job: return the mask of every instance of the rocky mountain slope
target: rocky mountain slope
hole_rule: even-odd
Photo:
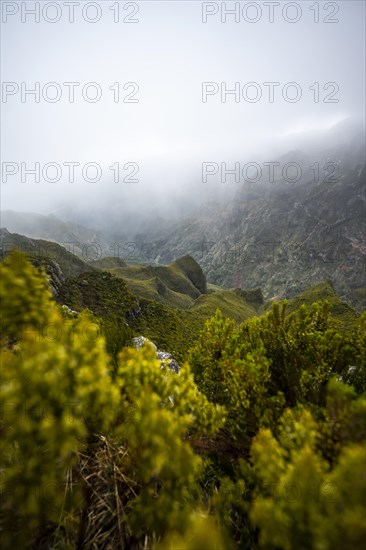
[[[172,265],[165,267],[140,266],[116,267],[124,264],[114,258],[104,258],[102,263],[103,269],[96,267],[99,262],[94,262],[90,265],[58,244],[43,240],[31,239],[22,235],[14,234],[3,228],[0,232],[0,259],[4,259],[14,249],[22,251],[36,267],[42,267],[47,273],[54,296],[59,303],[68,307],[74,312],[79,312],[86,308],[102,320],[110,352],[115,353],[134,336],[143,335],[154,341],[159,348],[171,353],[180,361],[184,361],[187,352],[193,341],[198,337],[205,320],[215,313],[217,307],[238,322],[254,316],[261,304],[251,300],[248,304],[244,294],[236,294],[231,291],[214,292],[208,295],[206,279],[200,266],[190,257],[181,258]],[[159,292],[152,292],[156,282]],[[149,278],[152,273],[154,284]]]
[[[75,254],[86,260],[91,260],[107,254],[111,252],[113,245],[113,237],[108,238],[107,234],[97,230],[91,229],[77,223],[69,222],[65,222],[52,214],[47,216],[30,212],[17,212],[9,210],[5,210],[0,212],[1,222],[1,227],[6,227],[10,232],[19,234],[36,239],[43,239],[56,242],[62,245]]]
[[[4,260],[12,249],[21,250],[35,266],[43,268],[46,272],[56,300],[74,315],[86,308],[100,319],[106,337],[108,350],[115,358],[122,346],[132,342],[132,338],[142,335],[150,339],[162,350],[173,355],[179,363],[186,361],[188,351],[199,336],[205,321],[214,315],[218,308],[226,316],[238,323],[262,314],[271,307],[271,301],[265,301],[261,289],[243,290],[239,288],[224,289],[207,285],[206,278],[199,264],[190,256],[182,257],[169,266],[135,266],[115,267],[116,263],[114,258],[104,260],[102,269],[90,265],[57,244],[42,240],[35,240],[0,229],[0,258]],[[326,298],[332,306],[332,315],[342,325],[351,326],[357,318],[356,313],[339,298],[330,282],[322,282],[299,295],[289,305],[289,312],[303,303],[309,304]],[[153,292],[156,284],[159,290]]]
[[[123,279],[132,293],[167,307],[186,309],[214,303],[217,297],[207,297],[204,289],[197,286],[177,260],[188,256],[201,266],[209,284],[218,286],[220,290],[235,288],[246,290],[260,287],[266,300],[289,298],[324,280],[330,280],[338,294],[351,305],[360,311],[365,308],[366,248],[366,201],[365,138],[363,129],[347,120],[330,129],[291,137],[292,150],[278,157],[258,158],[260,177],[255,177],[256,167],[241,173],[240,183],[235,183],[232,176],[221,187],[229,192],[226,198],[205,203],[187,218],[174,221],[167,201],[167,220],[155,216],[152,203],[150,216],[139,202],[133,205],[145,219],[140,228],[136,215],[126,218],[117,202],[107,210],[101,204],[98,216],[86,211],[77,219],[93,219],[94,229],[88,229],[70,221],[64,222],[54,216],[11,212],[2,212],[2,225],[11,231],[62,243],[72,243],[65,246],[95,268],[104,269]],[[239,307],[236,294],[225,295],[225,301]],[[284,151],[284,145],[279,138],[278,149]],[[230,200],[236,187],[235,200]],[[272,169],[267,165],[273,161]]]
[[[365,226],[366,214],[366,178],[364,144],[359,135],[347,139],[346,143],[316,152],[294,151],[276,160],[279,164],[274,170],[272,182],[262,172],[262,179],[255,183],[244,182],[238,191],[235,200],[228,203],[207,203],[193,216],[178,225],[168,237],[151,244],[152,257],[158,258],[160,262],[167,263],[185,254],[190,254],[200,263],[210,283],[226,287],[239,287],[243,289],[261,287],[267,298],[279,298],[292,297],[324,279],[330,279],[338,293],[351,304],[359,309],[366,307],[364,301],[366,246]],[[289,163],[296,163],[301,169],[301,176],[298,181],[290,183],[283,178],[283,167]],[[319,173],[313,172],[319,168]]]

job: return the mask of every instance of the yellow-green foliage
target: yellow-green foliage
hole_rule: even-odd
[[[332,469],[322,455],[319,446],[319,427],[306,409],[301,415],[287,411],[282,420],[279,440],[276,440],[269,430],[263,428],[254,439],[251,456],[257,483],[250,514],[252,522],[260,528],[259,544],[264,548],[281,548],[288,550],[295,548],[304,548],[325,549],[362,548],[366,535],[366,527],[363,519],[366,515],[366,480],[364,475],[365,457],[364,445],[350,443],[343,448]]]
[[[74,317],[54,303],[44,273],[39,272],[19,254],[13,253],[1,267],[1,396],[0,400],[1,458],[1,548],[77,548],[188,549],[254,548],[336,550],[363,548],[366,532],[366,479],[364,474],[366,430],[366,317],[361,317],[355,330],[339,332],[331,320],[327,303],[304,306],[287,316],[286,305],[275,304],[265,316],[251,319],[238,327],[218,311],[206,324],[190,354],[190,364],[184,364],[178,375],[156,359],[154,348],[120,349],[129,336],[116,317],[99,319],[86,310]],[[100,311],[118,306],[109,289],[126,291],[123,284],[112,277],[101,274],[85,281],[90,297],[96,288],[105,299]],[[167,329],[172,312],[167,310],[164,320]]]
[[[52,296],[45,277],[39,277],[39,272],[27,261],[23,255],[16,251],[6,259],[0,267],[0,271],[1,337],[20,337],[27,328],[36,328],[40,325],[48,323],[50,314],[50,309],[52,302]]]
[[[365,320],[361,317],[357,330],[339,333],[330,318],[328,303],[303,306],[291,315],[286,315],[286,304],[277,304],[263,317],[250,320],[237,328],[219,312],[207,322],[196,345],[191,351],[190,360],[197,384],[212,402],[223,404],[227,410],[226,428],[236,443],[235,453],[229,445],[226,451],[232,460],[223,463],[221,455],[218,465],[223,477],[217,480],[217,470],[214,475],[214,485],[219,489],[213,501],[218,514],[239,547],[248,548],[256,547],[258,542],[255,528],[259,528],[259,545],[264,548],[342,548],[359,548],[365,533],[361,518],[366,511],[361,498],[366,497],[364,479],[358,485],[357,476],[361,476],[361,452],[366,440],[365,357]],[[340,472],[353,467],[356,471],[349,474],[350,483],[338,482]],[[335,502],[325,498],[337,484],[337,498]],[[337,528],[332,531],[332,515],[339,516]],[[239,454],[237,462],[233,464],[234,453]],[[353,483],[355,489],[353,495],[349,489]],[[355,383],[353,387],[340,381]]]
[[[218,310],[215,317],[207,321],[200,340],[190,354],[190,359],[197,384],[210,400],[225,406],[228,412],[227,426],[240,444],[247,444],[247,435],[256,433],[263,415],[273,406],[267,399],[267,389],[270,379],[269,362],[264,355],[263,349],[252,350],[241,345],[237,338],[238,332],[232,321],[224,318]]]
[[[218,309],[227,317],[231,318],[238,323],[257,315],[257,312],[253,304],[251,304],[240,294],[233,290],[220,290],[209,294],[202,295],[195,300],[190,309],[191,311],[198,312],[207,317],[214,315],[217,309]]]
[[[197,489],[196,482],[201,466],[201,459],[195,455],[189,441],[198,437],[211,435],[222,425],[222,412],[198,392],[188,365],[184,365],[178,376],[167,367],[162,368],[156,359],[154,350],[145,349],[142,353],[135,350],[127,350],[121,354],[117,378],[120,382],[127,409],[125,416],[129,418],[129,422],[120,425],[118,433],[131,449],[130,459],[133,466],[132,476],[140,480],[142,489],[134,505],[133,523],[142,533],[146,530],[162,534],[169,527],[182,533],[187,515],[183,511],[191,512],[194,493]]]
[[[138,351],[130,350],[121,354],[117,370],[112,378],[109,360],[97,321],[86,311],[75,320],[65,319],[52,300],[43,276],[17,253],[2,268],[4,285],[2,290],[4,321],[7,328],[11,319],[11,337],[17,336],[16,344],[7,340],[2,348],[1,411],[2,438],[1,443],[3,515],[3,543],[24,545],[26,540],[33,541],[50,523],[55,525],[77,505],[87,512],[80,515],[79,537],[88,537],[88,523],[85,519],[92,510],[87,479],[82,477],[72,491],[75,497],[71,503],[67,480],[76,475],[85,452],[91,461],[102,441],[111,438],[120,442],[121,448],[127,449],[123,462],[123,475],[129,478],[134,489],[123,529],[137,540],[148,535],[155,540],[172,530],[184,536],[197,500],[197,479],[203,462],[194,452],[190,441],[200,437],[212,435],[222,423],[222,412],[199,393],[187,364],[178,376],[166,367],[162,369],[152,350]],[[73,525],[79,523],[74,515]],[[109,512],[105,511],[106,525]],[[106,477],[113,476],[113,469]]]
[[[181,535],[177,532],[171,531],[161,542],[154,546],[154,550],[231,550],[235,547],[228,537],[223,536],[213,518],[202,512],[195,512],[189,519],[188,527],[185,533]]]
[[[5,332],[10,325],[11,336],[17,335],[19,340],[15,350],[2,349],[1,396],[1,422],[2,428],[1,451],[3,469],[2,490],[6,496],[4,500],[4,511],[10,517],[19,509],[24,520],[17,536],[27,538],[28,530],[48,520],[55,519],[61,508],[64,495],[61,489],[76,452],[91,430],[107,430],[113,418],[113,410],[110,406],[118,397],[118,390],[109,382],[108,359],[97,326],[86,313],[80,316],[76,323],[64,320],[52,300],[45,281],[26,260],[16,252],[2,269],[2,310],[4,314]]]
[[[315,284],[308,289],[304,291],[299,295],[289,300],[288,308],[289,312],[295,312],[302,304],[309,306],[316,302],[327,300],[330,308],[330,313],[335,323],[339,329],[343,330],[346,328],[350,329],[354,326],[357,320],[357,316],[354,310],[346,303],[342,301],[336,293],[330,280]]]

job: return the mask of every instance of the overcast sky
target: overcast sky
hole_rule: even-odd
[[[1,63],[3,87],[2,118],[2,161],[19,164],[19,172],[2,183],[2,209],[50,212],[65,202],[95,202],[104,193],[119,200],[133,188],[159,196],[190,182],[200,184],[201,161],[222,161],[226,158],[249,159],[275,141],[279,135],[328,127],[349,115],[364,117],[365,77],[365,3],[361,1],[331,2],[298,2],[301,12],[290,6],[283,16],[284,1],[274,8],[274,21],[269,23],[269,7],[258,1],[243,15],[246,2],[240,2],[240,22],[228,14],[226,23],[221,22],[221,12],[208,15],[206,24],[202,22],[202,10],[213,11],[220,8],[221,1],[205,7],[198,1],[120,2],[120,22],[114,23],[116,2],[98,2],[100,21],[91,23],[83,19],[81,9],[87,2],[74,6],[74,23],[69,22],[69,9],[64,2],[57,2],[59,10],[51,6],[36,24],[34,16],[21,12],[22,4],[34,9],[35,2],[1,2],[3,10]],[[29,169],[38,161],[41,166],[55,161],[63,168],[61,180],[54,184],[43,180],[37,185],[29,174],[24,183],[20,183],[22,161]],[[101,181],[93,183],[82,181],[81,168],[75,167],[75,183],[68,183],[69,169],[62,164],[73,161],[83,165],[91,161],[100,165],[103,171]],[[113,173],[108,167],[117,162],[139,164],[138,182],[113,183]],[[60,101],[51,104],[42,97],[43,85],[55,81],[63,91]],[[100,102],[88,103],[82,96],[81,89],[89,82],[96,82],[102,91]],[[298,102],[286,101],[283,96],[284,85],[294,81],[301,88],[302,96]],[[240,86],[239,103],[229,94],[225,104],[220,97],[220,82],[232,89],[237,81]],[[21,102],[21,82],[29,89],[40,83],[41,94],[39,104],[29,95]],[[111,86],[118,81],[122,98],[128,94],[139,103],[115,103]],[[209,88],[214,93],[202,101],[202,82],[216,83]],[[69,103],[69,89],[63,82],[76,82],[74,103]],[[279,82],[274,89],[274,102],[269,102],[269,88],[264,82]],[[90,20],[98,16],[96,7],[90,6],[85,14]],[[57,88],[45,87],[46,97],[53,98]],[[259,88],[263,97],[255,103],[250,101]],[[292,100],[297,89],[289,87],[284,92]],[[134,171],[134,165],[129,165],[122,173],[122,178]],[[124,83],[135,82],[139,88],[137,94],[133,85],[123,90]],[[90,86],[86,91],[93,100],[95,89]],[[258,87],[242,88],[249,82],[256,82]],[[319,5],[319,14],[310,9],[313,5]],[[136,19],[136,23],[123,22],[123,18]],[[54,24],[43,20],[60,17]],[[294,24],[284,20],[299,17]],[[227,7],[233,9],[235,2],[227,2]],[[313,100],[319,92],[319,103]],[[338,102],[323,102],[327,98]]]

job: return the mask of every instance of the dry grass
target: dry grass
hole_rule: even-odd
[[[79,469],[78,474],[84,487],[84,508],[81,514],[78,541],[78,548],[101,550],[145,548],[148,541],[136,540],[129,529],[129,517],[131,513],[131,504],[138,493],[138,488],[136,482],[128,477],[125,472],[130,470],[130,460],[126,448],[107,439],[102,436],[97,443],[93,445],[91,450],[89,445],[84,452],[79,453]]]

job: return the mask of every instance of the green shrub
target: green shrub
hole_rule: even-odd
[[[72,315],[54,303],[44,271],[40,273],[18,253],[11,254],[1,266],[1,393],[0,402],[1,500],[1,548],[129,548],[133,549],[212,548],[334,549],[361,548],[365,539],[366,487],[364,469],[366,430],[365,366],[366,348],[366,317],[362,315],[356,328],[340,332],[329,316],[328,303],[315,303],[288,314],[286,304],[274,304],[270,313],[237,326],[219,312],[207,321],[190,354],[190,364],[184,363],[178,375],[157,360],[154,349],[145,346],[141,351],[127,348],[132,332],[117,311],[123,307],[123,314],[136,303],[122,282],[103,274],[73,279],[67,288],[81,307],[95,298],[98,308]],[[173,349],[175,331],[180,352],[188,347],[194,322],[185,326],[191,312],[177,313],[152,303],[143,305],[145,321],[158,319],[161,342]]]

